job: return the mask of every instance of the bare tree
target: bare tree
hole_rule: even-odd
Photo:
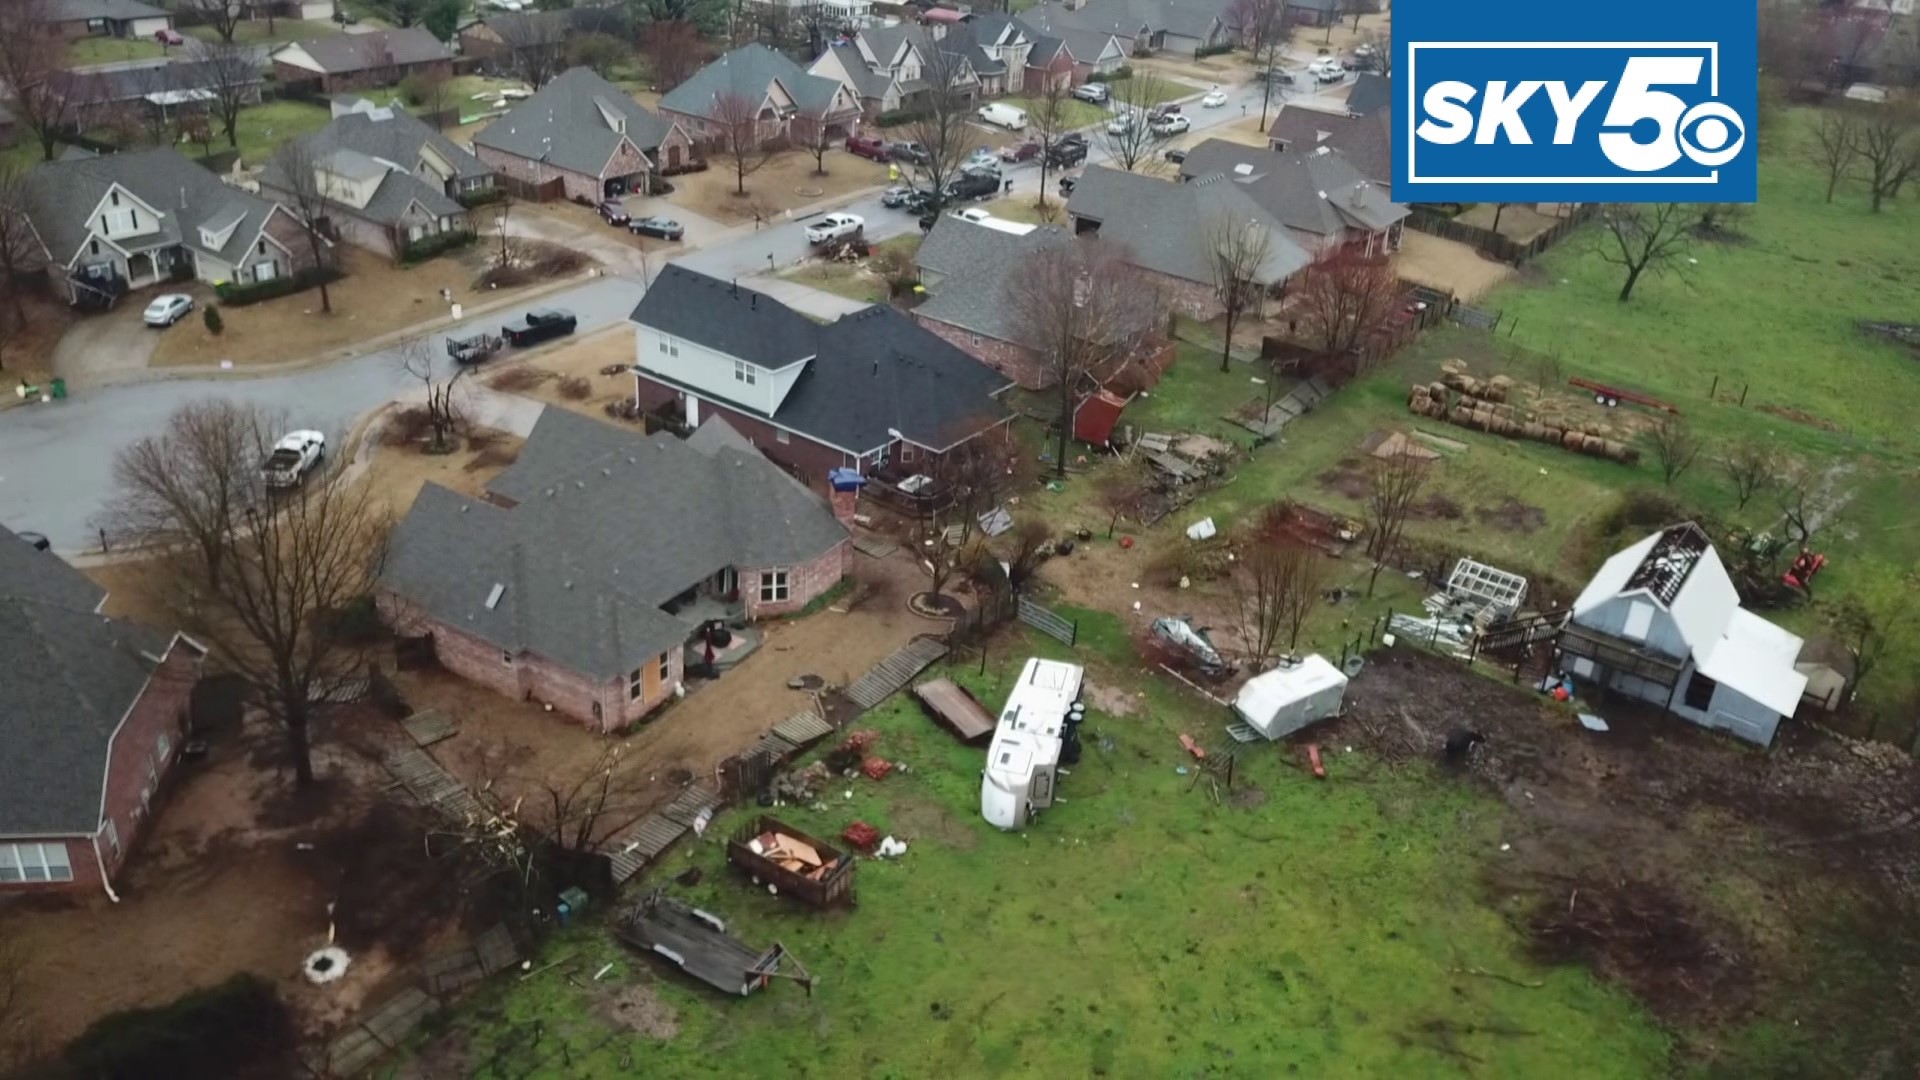
[[[638,763],[626,769],[620,768],[625,747],[615,743],[602,753],[597,761],[573,777],[544,774],[526,779],[542,812],[537,824],[531,811],[524,816],[521,824],[536,828],[542,841],[567,854],[580,855],[598,851],[649,813],[655,801],[644,780],[645,768]]]
[[[796,117],[792,126],[793,138],[815,161],[814,176],[830,175],[825,163],[825,156],[835,145],[832,132],[822,115]]]
[[[436,130],[444,131],[445,125],[445,116],[454,106],[451,78],[445,71],[429,69],[409,78],[402,86],[411,103],[425,111],[432,120]]]
[[[1009,278],[1004,299],[1018,339],[1037,354],[1057,397],[1055,475],[1064,475],[1076,405],[1091,383],[1100,383],[1119,363],[1131,358],[1157,322],[1155,293],[1121,248],[1090,237],[1041,246],[1027,254]]]
[[[210,114],[216,119],[231,148],[238,149],[237,126],[243,109],[258,99],[261,77],[252,49],[226,41],[215,43],[195,40],[190,47],[200,89],[211,95],[207,103]]]
[[[746,196],[745,179],[768,161],[771,155],[763,138],[761,115],[761,102],[745,95],[731,92],[715,95],[708,117],[715,149],[731,162],[736,179],[736,195]]]
[[[1052,532],[1046,521],[1038,518],[1025,518],[1016,523],[1013,530],[1013,544],[1007,555],[1007,576],[1011,590],[1016,593],[1023,592],[1035,578],[1039,565],[1052,553]]]
[[[194,579],[213,585],[220,583],[231,547],[229,535],[238,530],[244,513],[259,498],[258,471],[261,416],[227,398],[206,398],[178,408],[161,434],[144,438],[123,449],[114,460],[115,495],[96,525],[118,539],[119,547],[150,543],[175,552],[192,551],[198,558]]]
[[[1298,654],[1300,636],[1319,600],[1326,572],[1326,563],[1313,548],[1295,538],[1280,539],[1275,549],[1285,566],[1289,586],[1282,592],[1281,619],[1287,633],[1289,654]]]
[[[1364,31],[1361,35],[1361,42],[1371,47],[1370,59],[1375,71],[1382,76],[1391,78],[1393,71],[1393,45],[1390,24],[1388,26]]]
[[[1068,80],[1056,78],[1049,72],[1029,96],[1028,119],[1031,133],[1039,148],[1038,161],[1040,171],[1036,207],[1043,210],[1048,206],[1047,199],[1048,178],[1053,166],[1053,152],[1072,128],[1070,104],[1072,100]]]
[[[1103,472],[1096,484],[1096,500],[1098,505],[1109,513],[1108,539],[1112,538],[1121,517],[1140,515],[1152,489],[1149,478],[1137,457],[1109,466]]]
[[[1836,488],[1835,477],[1804,460],[1791,460],[1782,465],[1776,462],[1770,486],[1781,515],[1782,530],[1789,543],[1799,546],[1809,545],[1816,535],[1832,524],[1848,496]]]
[[[24,282],[30,274],[43,268],[47,261],[47,253],[29,218],[29,184],[27,170],[14,159],[0,158],[0,293],[4,293],[16,324],[23,324],[28,317],[23,303]],[[4,328],[0,328],[0,339],[6,336]]]
[[[1148,119],[1152,108],[1172,96],[1164,81],[1153,75],[1139,74],[1132,78],[1109,83],[1114,119],[1101,128],[1100,140],[1109,154],[1111,164],[1130,172],[1159,170],[1166,164],[1159,151],[1172,136]]]
[[[1612,203],[1603,205],[1596,250],[1602,260],[1622,268],[1626,276],[1617,298],[1620,303],[1626,303],[1643,275],[1684,274],[1693,244],[1692,218],[1684,204],[1672,203],[1643,204]]]
[[[1827,619],[1839,644],[1847,653],[1851,662],[1847,690],[1847,701],[1856,700],[1863,683],[1876,670],[1892,643],[1907,636],[1913,622],[1914,608],[1911,593],[1901,590],[1868,600],[1850,596],[1828,606]]]
[[[656,90],[664,94],[682,84],[705,64],[707,48],[694,24],[683,20],[649,22],[642,33],[642,50],[649,62]]]
[[[1245,657],[1258,670],[1264,668],[1274,655],[1278,641],[1285,628],[1286,595],[1293,585],[1290,563],[1277,546],[1257,542],[1239,561],[1229,583]]]
[[[368,485],[339,482],[320,468],[310,472],[302,492],[284,498],[266,488],[260,472],[282,425],[271,415],[250,407],[199,405],[183,410],[165,433],[134,442],[117,456],[118,501],[158,509],[136,541],[157,547],[141,585],[178,624],[216,652],[222,664],[245,683],[255,701],[284,726],[296,780],[303,786],[314,781],[308,728],[316,706],[341,696],[361,675],[360,656],[337,630],[338,616],[370,595],[383,559],[387,523]],[[224,477],[198,471],[185,481],[171,477],[157,489],[151,462],[165,460],[164,442],[189,445],[206,440],[211,459],[232,451],[239,459]],[[219,424],[213,433],[190,424]]]
[[[1405,524],[1424,489],[1432,472],[1429,460],[1410,453],[1398,453],[1385,458],[1371,457],[1367,459],[1367,490],[1362,507],[1367,529],[1365,552],[1372,564],[1368,582],[1368,597],[1372,596],[1378,576],[1387,562],[1397,553]]]
[[[567,62],[570,66],[585,66],[605,78],[611,78],[614,71],[629,55],[629,49],[625,42],[610,34],[599,32],[589,32],[572,36],[568,43],[566,54]]]
[[[1747,440],[1733,444],[1719,462],[1722,470],[1732,484],[1737,503],[1737,509],[1743,510],[1756,494],[1763,490],[1774,481],[1778,460],[1771,448],[1757,441]]]
[[[1258,314],[1267,284],[1264,271],[1272,253],[1273,235],[1265,224],[1256,220],[1241,220],[1223,212],[1216,215],[1206,223],[1207,260],[1213,295],[1225,315],[1220,371],[1225,374],[1230,371],[1233,335],[1244,314],[1250,310]]]
[[[92,83],[85,77],[64,71],[60,66],[66,45],[53,31],[48,0],[10,0],[0,4],[0,93],[18,124],[40,144],[43,161],[53,161],[60,137],[77,119],[82,89]]]
[[[330,244],[322,232],[328,217],[327,197],[310,141],[306,139],[293,139],[283,144],[274,156],[274,164],[285,177],[279,197],[282,206],[291,211],[304,235],[315,270],[323,270],[328,264]],[[330,314],[332,309],[326,274],[321,272],[318,276],[322,313]]]
[[[1355,356],[1372,336],[1391,325],[1393,317],[1400,309],[1402,295],[1399,281],[1385,260],[1371,260],[1352,254],[1337,253],[1313,265],[1297,298],[1302,333],[1322,352],[1337,357]]]
[[[556,13],[540,12],[522,21],[511,45],[511,60],[513,72],[537,90],[561,72],[567,66],[568,46],[567,22]]]
[[[1808,154],[1824,171],[1826,176],[1825,201],[1831,204],[1838,184],[1857,155],[1861,128],[1855,113],[1849,110],[1829,110],[1821,110],[1818,121],[1813,130],[1813,140]]]
[[[1274,90],[1273,81],[1286,45],[1290,41],[1293,28],[1287,17],[1286,0],[1234,0],[1229,7],[1229,19],[1238,29],[1242,45],[1248,50],[1263,79],[1262,111],[1259,130],[1266,130]]]
[[[1685,421],[1676,417],[1656,425],[1649,434],[1665,484],[1670,485],[1692,465],[1702,448],[1702,441]]]
[[[246,11],[245,5],[235,0],[177,0],[176,10],[195,17],[197,21],[213,29],[223,44],[233,44],[237,27]]]
[[[974,82],[970,66],[963,56],[935,46],[927,52],[921,78],[928,86],[921,115],[907,126],[908,139],[919,144],[926,157],[915,166],[924,177],[927,188],[937,196],[942,196],[949,182],[958,175],[962,163],[973,149],[971,92]]]
[[[1873,107],[1862,116],[1854,141],[1855,152],[1864,165],[1869,187],[1872,213],[1881,213],[1884,201],[1894,195],[1920,164],[1920,112],[1908,105],[1887,103]]]
[[[1534,354],[1532,365],[1537,394],[1543,396],[1552,388],[1558,388],[1564,373],[1562,361],[1558,352],[1547,351]]]
[[[396,362],[403,372],[421,382],[424,393],[430,440],[427,450],[431,453],[446,453],[452,449],[448,439],[465,424],[464,410],[454,394],[459,382],[473,370],[472,366],[458,364],[443,349],[435,349],[433,339],[415,337],[400,344],[394,351]]]

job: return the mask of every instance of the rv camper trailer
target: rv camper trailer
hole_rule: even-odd
[[[1293,666],[1279,668],[1254,677],[1243,686],[1234,702],[1234,710],[1247,724],[1270,740],[1283,738],[1317,721],[1340,715],[1348,680],[1347,676],[1326,659],[1316,654],[1308,656]]]
[[[1084,669],[1075,664],[1029,658],[998,719],[982,777],[981,814],[990,824],[1007,831],[1024,827],[1037,811],[1053,805],[1059,765],[1072,763],[1077,754],[1077,725],[1085,710],[1080,701]]]

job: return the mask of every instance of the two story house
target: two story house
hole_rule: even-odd
[[[909,112],[924,106],[933,88],[928,80],[944,72],[952,79],[952,89],[968,101],[981,94],[981,81],[966,53],[944,53],[936,59],[937,40],[929,29],[909,24],[863,29],[847,41],[834,44],[815,60],[808,72],[840,82],[859,103],[869,121],[884,113]]]
[[[1737,590],[1703,529],[1689,521],[1665,529],[1610,557],[1578,596],[1556,643],[1562,669],[1633,698],[1653,703],[1692,722],[1762,746],[1770,745],[1780,720],[1794,713],[1807,686],[1807,676],[1796,667],[1803,640],[1741,607]]]
[[[875,305],[822,326],[766,295],[672,264],[660,274],[636,308],[636,403],[648,411],[676,405],[690,428],[715,415],[809,484],[824,487],[830,470],[845,467],[882,475],[891,466],[912,473],[971,439],[1006,436],[1013,413],[998,397],[1012,382],[890,306]]]
[[[56,288],[72,302],[105,297],[184,276],[211,284],[263,282],[311,268],[312,256],[297,218],[273,202],[231,186],[169,147],[51,162],[35,167],[26,177],[24,206]]]
[[[863,114],[859,102],[843,84],[831,78],[810,74],[779,52],[756,42],[722,55],[661,98],[659,112],[684,128],[698,142],[723,141],[737,134],[748,136],[745,121],[748,109],[753,120],[750,136],[754,147],[793,140],[804,146],[817,146],[817,140],[839,141],[854,132]]]
[[[333,121],[304,141],[326,203],[329,222],[342,240],[393,258],[401,257],[409,246],[439,234],[468,229],[468,210],[461,200],[481,198],[493,188],[493,173],[476,156],[396,106],[377,107],[364,100],[335,100]],[[262,192],[283,201],[291,198],[292,187],[281,160],[273,160],[261,171]]]

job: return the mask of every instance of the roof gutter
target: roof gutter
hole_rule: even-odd
[[[90,845],[96,857],[96,864],[99,870],[103,891],[110,901],[116,904],[120,902],[120,898],[111,885],[104,863],[104,858],[99,849],[99,839],[97,831],[91,841]]]

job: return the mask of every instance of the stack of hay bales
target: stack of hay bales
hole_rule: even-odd
[[[1407,408],[1415,415],[1435,419],[1461,427],[1515,439],[1521,439],[1559,446],[1573,453],[1602,458],[1626,465],[1639,462],[1639,450],[1596,432],[1541,423],[1517,411],[1515,406],[1504,400],[1511,394],[1512,382],[1502,375],[1483,382],[1449,366],[1460,362],[1449,361],[1443,365],[1444,377],[1438,382],[1412,385]]]

